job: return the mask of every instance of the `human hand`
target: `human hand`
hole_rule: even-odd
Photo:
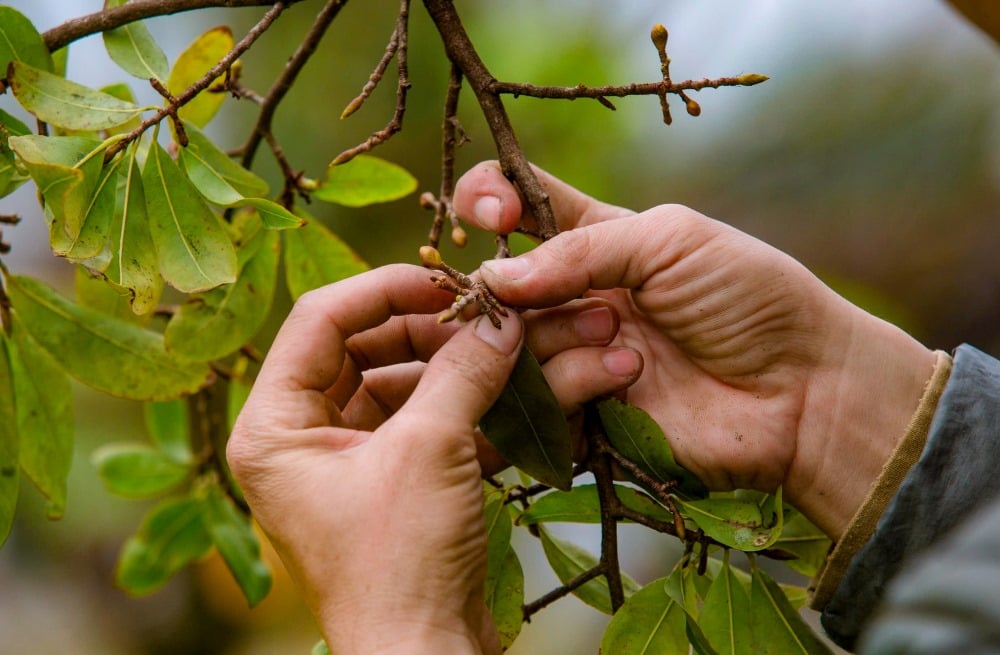
[[[907,424],[934,366],[934,354],[903,332],[843,300],[791,257],[741,232],[681,206],[663,205],[638,214],[596,201],[541,171],[536,171],[550,198],[562,233],[522,257],[484,262],[481,275],[501,302],[521,307],[551,307],[582,295],[603,297],[617,309],[622,325],[616,343],[641,352],[646,365],[641,377],[627,392],[629,401],[647,411],[664,429],[678,460],[714,489],[753,488],[770,491],[782,484],[788,498],[831,536],[837,539],[866,495]],[[522,225],[531,231],[535,221],[494,162],[471,169],[457,184],[454,202],[456,213],[484,229],[505,234]]]
[[[426,269],[402,265],[382,268],[303,295],[275,339],[230,439],[227,457],[255,515],[301,588],[334,653],[499,653],[499,642],[483,601],[486,556],[481,477],[474,434],[477,422],[499,394],[513,366],[522,341],[522,320],[512,311],[499,331],[481,317],[467,326],[439,325],[432,314],[446,308],[454,297],[430,285]],[[543,369],[568,410],[593,395],[615,391],[634,381],[642,364],[631,351],[605,348],[617,330],[617,318],[602,300],[592,300],[532,314],[524,338],[543,363]],[[607,361],[632,361],[632,366],[604,366]]]

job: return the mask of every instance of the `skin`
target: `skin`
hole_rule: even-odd
[[[679,461],[715,489],[783,487],[787,498],[833,538],[840,536],[905,429],[934,366],[935,355],[905,333],[845,302],[792,258],[747,235],[686,208],[666,205],[638,213],[601,203],[538,170],[563,233],[521,257],[484,263],[479,273],[503,303],[524,309],[523,318],[512,312],[499,332],[481,317],[464,326],[438,324],[430,314],[443,310],[453,299],[429,284],[425,270],[401,265],[383,268],[306,294],[297,303],[274,342],[230,440],[227,454],[252,510],[302,590],[334,653],[500,653],[496,632],[483,603],[486,554],[480,475],[504,465],[476,436],[476,423],[500,392],[523,341],[539,356],[550,384],[568,415],[599,394],[622,393],[661,423]],[[471,223],[500,234],[534,223],[515,190],[492,161],[475,167],[457,183],[454,209]]]

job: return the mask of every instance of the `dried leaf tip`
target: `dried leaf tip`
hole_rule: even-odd
[[[440,267],[442,263],[442,258],[439,251],[431,245],[424,245],[419,250],[419,254],[421,262],[425,267],[436,269]]]
[[[650,37],[656,48],[661,51],[665,49],[668,38],[668,32],[664,25],[660,24],[655,24],[651,30]]]
[[[770,78],[765,75],[753,73],[754,74],[747,74],[741,75],[736,78],[736,81],[741,85],[749,86],[758,84],[766,81]]]

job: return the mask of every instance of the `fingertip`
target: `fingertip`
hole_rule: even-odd
[[[519,196],[513,185],[502,173],[498,161],[482,162],[468,171],[460,178],[456,186],[454,196],[454,210],[458,216],[483,229],[502,234],[511,233],[520,223],[522,210]]]

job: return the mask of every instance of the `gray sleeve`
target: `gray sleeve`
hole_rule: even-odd
[[[952,372],[936,411],[923,454],[906,478],[881,518],[871,539],[859,550],[822,614],[822,624],[833,640],[844,648],[854,649],[859,635],[878,608],[890,583],[904,567],[909,567],[920,554],[955,530],[972,513],[1000,496],[1000,477],[997,473],[1000,449],[1000,361],[964,344],[956,350]]]

